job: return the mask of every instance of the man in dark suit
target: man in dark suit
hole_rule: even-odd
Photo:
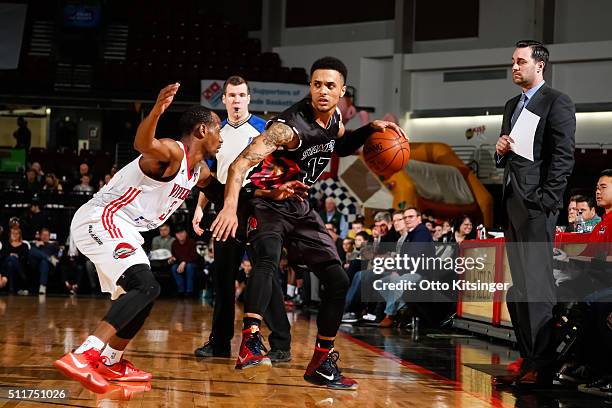
[[[498,382],[520,385],[546,384],[550,382],[554,368],[554,351],[551,343],[553,323],[552,309],[556,301],[552,265],[552,253],[555,227],[558,215],[563,203],[563,195],[574,164],[575,106],[568,96],[548,86],[543,79],[543,73],[548,63],[549,52],[541,43],[534,41],[519,41],[512,56],[512,78],[514,83],[522,88],[522,93],[508,101],[505,106],[500,137],[496,145],[496,166],[504,169],[503,204],[508,214],[508,225],[505,232],[507,253],[513,284],[507,295],[508,308],[523,361],[520,370],[516,376],[497,377]],[[512,150],[513,139],[509,135],[524,108],[540,117],[535,132],[533,144],[533,161],[519,155]],[[526,136],[518,134],[515,138]]]

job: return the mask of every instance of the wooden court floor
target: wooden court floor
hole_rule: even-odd
[[[44,406],[159,407],[249,407],[253,406],[278,407],[464,407],[510,407],[516,405],[513,395],[494,392],[490,376],[474,370],[465,371],[460,381],[449,380],[343,334],[337,338],[336,347],[340,352],[340,366],[345,374],[359,380],[360,388],[355,391],[335,391],[312,386],[301,378],[311,356],[316,327],[315,320],[290,314],[293,326],[292,361],[272,368],[267,374],[251,379],[234,369],[235,358],[198,360],[192,354],[209,333],[212,309],[196,300],[161,299],[155,306],[144,328],[129,346],[126,356],[139,367],[152,372],[154,377],[150,385],[138,384],[130,388],[116,386],[108,394],[98,395],[84,389],[77,382],[66,379],[51,366],[54,360],[81,343],[103,315],[111,302],[101,298],[37,297],[2,296],[0,300],[0,405],[8,407]],[[8,391],[17,389],[66,390],[65,399],[27,400],[8,399]],[[485,362],[491,357],[474,353],[472,363]],[[239,338],[235,335],[232,353],[237,353]],[[240,328],[236,320],[236,334]]]

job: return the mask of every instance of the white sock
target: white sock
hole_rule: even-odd
[[[296,287],[294,285],[288,284],[287,285],[287,294],[289,297],[293,297],[295,295]]]
[[[105,357],[107,358],[103,359],[105,365],[110,366],[117,363],[121,360],[124,350],[117,350],[113,348],[108,344],[107,344],[101,354],[101,357]]]
[[[101,350],[104,348],[105,344],[102,340],[92,335],[90,335],[81,346],[76,349],[74,353],[77,354],[81,354],[90,349],[93,348],[97,350]]]

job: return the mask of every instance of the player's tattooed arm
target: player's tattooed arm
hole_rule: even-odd
[[[263,161],[265,157],[273,152],[281,146],[293,147],[297,146],[298,141],[297,136],[292,129],[288,126],[279,122],[275,122],[261,134],[255,138],[251,144],[245,148],[229,167],[228,176],[228,181],[225,188],[224,206],[211,226],[212,234],[215,239],[225,241],[230,235],[234,238],[238,223],[236,213],[240,190],[249,169]]]
[[[226,205],[228,198],[237,200],[239,190],[242,186],[247,173],[249,169],[263,161],[265,157],[272,153],[280,146],[291,146],[297,137],[292,129],[283,123],[275,122],[261,134],[254,139],[252,143],[245,148],[229,167],[228,178],[231,182],[226,185]],[[230,195],[230,188],[232,193]]]

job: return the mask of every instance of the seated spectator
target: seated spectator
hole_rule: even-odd
[[[94,187],[90,185],[91,179],[90,175],[86,174],[81,176],[80,182],[81,183],[74,186],[73,191],[77,192],[92,193],[94,192]]]
[[[324,223],[329,223],[333,225],[341,238],[345,238],[348,233],[348,222],[346,216],[339,212],[337,208],[335,199],[331,197],[327,197],[325,200],[325,210],[320,212],[319,216],[320,215]]]
[[[15,293],[23,288],[26,282],[25,267],[26,269],[29,250],[29,245],[23,241],[21,230],[17,226],[10,229],[10,235],[8,241],[2,244],[2,248],[0,251],[0,256],[1,266],[0,270],[4,284],[0,283],[0,287],[4,287],[7,283],[7,279],[10,293]]]
[[[346,237],[354,239],[359,232],[364,231],[368,233],[368,235],[372,235],[372,231],[370,229],[366,228],[365,227],[365,221],[364,217],[360,216],[355,219],[351,225],[351,228],[348,233]]]
[[[173,242],[175,241],[175,238],[170,235],[171,230],[169,224],[162,224],[159,228],[159,235],[153,238],[151,247],[151,251],[155,251],[160,249],[164,249],[170,251],[171,251]]]
[[[403,245],[409,234],[408,225],[411,225],[406,222],[405,214],[417,210],[406,210],[406,212],[398,211],[393,214],[393,225],[395,230],[401,235],[396,244],[395,254],[401,254]],[[403,302],[398,300],[400,298],[387,298],[383,296],[386,302],[384,319],[379,323],[379,327],[386,328],[393,326],[395,323],[395,316],[397,312],[404,304]],[[400,276],[397,271],[392,273],[389,277],[382,280],[390,279],[394,279]],[[412,224],[417,224],[420,220],[418,217]]]
[[[31,248],[29,254],[29,260],[32,265],[39,273],[39,280],[40,284],[39,289],[39,294],[44,295],[46,292],[51,267],[57,265],[59,260],[58,258],[59,248],[56,243],[50,241],[50,230],[47,228],[42,228],[39,235],[39,238]]]
[[[452,228],[451,224],[448,220],[444,220],[442,224],[442,235],[445,235],[449,233],[447,232],[450,232]]]
[[[382,242],[391,243],[395,243],[399,239],[399,235],[394,229],[392,223],[392,218],[390,213],[386,211],[382,211],[377,213],[374,218],[376,233],[378,235],[374,240],[374,245],[376,246]]]
[[[571,196],[569,202],[567,212],[568,210],[568,225],[566,229],[565,228],[565,232],[575,232],[575,226],[577,212],[576,211],[576,205],[575,196]]]
[[[434,229],[432,233],[432,238],[434,242],[439,242],[441,239],[443,234],[442,231],[442,225],[440,224],[435,224],[434,227]]]
[[[345,269],[348,268],[348,264],[353,257],[354,259],[353,251],[354,253],[354,240],[350,238],[345,238],[342,242],[342,250],[344,251],[345,255],[344,265]]]
[[[455,220],[453,227],[453,229],[443,236],[441,242],[448,243],[455,243],[459,244],[466,239],[470,240],[475,238],[475,232],[473,229],[473,223],[471,218],[467,215],[462,215]]]
[[[586,233],[591,232],[596,225],[601,221],[601,217],[597,216],[594,199],[590,196],[582,195],[578,195],[571,198],[576,202],[576,222],[581,216],[582,218],[583,224],[580,228],[584,229],[580,232]],[[574,232],[578,232],[575,228]],[[578,228],[578,225],[575,226]]]
[[[49,228],[52,223],[51,219],[41,211],[41,204],[38,198],[34,197],[31,202],[30,207],[26,214],[22,217],[21,221],[24,239],[31,241],[36,239],[43,228]]]
[[[30,168],[35,171],[37,180],[41,185],[44,181],[45,174],[43,171],[41,166],[39,162],[33,162]]]
[[[172,274],[176,282],[179,296],[192,296],[194,287],[194,279],[199,258],[196,249],[196,245],[195,241],[187,236],[187,231],[182,227],[177,227],[175,234],[176,240],[172,243],[171,248],[172,257],[170,259]]]
[[[98,189],[99,190],[110,182],[111,178],[110,174],[106,174],[103,179],[102,178],[99,182]]]
[[[597,205],[605,210],[603,218],[590,233],[587,246],[580,255],[583,256],[599,258],[603,260],[612,255],[612,169],[607,169],[602,172],[597,184],[596,197]],[[577,201],[577,208],[580,208],[578,199]]]
[[[86,175],[90,177],[90,185],[93,179],[90,172],[90,168],[88,164],[83,161],[79,166],[78,172],[73,170],[72,174],[68,175],[67,187],[73,188],[81,182],[82,177]]]
[[[45,177],[45,181],[43,185],[42,190],[47,192],[60,194],[63,192],[63,188],[58,178],[56,177],[54,173],[48,173]]]
[[[36,171],[30,167],[25,173],[26,177],[22,179],[19,185],[20,190],[22,190],[27,193],[34,195],[39,193],[42,187],[36,176]]]
[[[364,231],[360,231],[356,236],[354,242],[354,248],[352,253],[347,254],[347,257],[345,265],[345,269],[351,281],[357,272],[363,269],[361,252],[370,240],[371,236]]]

